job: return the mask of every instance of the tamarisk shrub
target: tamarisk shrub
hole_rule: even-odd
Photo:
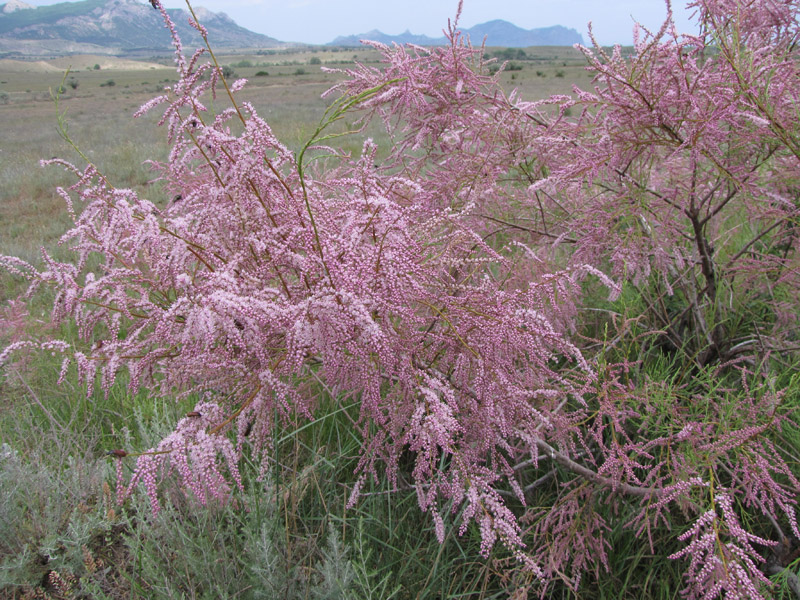
[[[593,90],[532,103],[504,93],[486,76],[480,52],[471,55],[472,63],[459,62],[457,52],[382,47],[388,60],[383,70],[360,66],[341,87],[355,95],[397,77],[393,88],[363,102],[395,135],[389,166],[429,184],[430,202],[443,211],[468,205],[470,224],[496,251],[512,242],[526,245],[534,262],[607,272],[637,292],[646,308],[628,321],[649,340],[636,345],[638,359],[660,349],[678,357],[681,372],[708,372],[718,379],[735,364],[759,366],[756,378],[771,379],[769,363],[780,367],[796,351],[798,336],[798,192],[797,188],[798,6],[795,2],[735,2],[694,2],[701,35],[678,35],[670,18],[655,34],[637,27],[633,56],[625,59],[621,49],[582,49],[595,76]],[[602,384],[591,413],[577,403],[548,416],[554,429],[543,432],[561,448],[583,448],[580,462],[616,482],[639,482],[627,493],[658,500],[633,521],[646,528],[671,504],[712,507],[696,531],[719,566],[689,569],[687,595],[728,593],[757,598],[754,585],[743,587],[743,572],[754,582],[762,581],[752,545],[766,540],[744,537],[731,509],[732,488],[745,495],[739,509],[762,511],[777,525],[782,514],[796,537],[794,510],[798,481],[764,435],[782,420],[781,398],[765,386],[752,393],[745,378],[737,388],[744,398],[717,387],[704,390],[705,415],[678,398],[671,398],[670,435],[656,436],[655,397],[660,387],[650,383],[644,397],[609,382]],[[561,573],[571,560],[575,583],[584,565],[604,558],[602,519],[586,508],[598,491],[585,486],[595,475],[567,465],[582,476],[556,506],[536,518],[535,540],[551,540],[550,574]],[[652,443],[674,454],[676,442],[715,449],[714,437],[732,440],[723,454],[676,458],[683,465],[653,462]],[[746,418],[710,420],[738,404],[751,407]],[[790,540],[778,526],[774,532],[784,544]],[[770,457],[754,469],[753,456]],[[720,530],[732,537],[732,551]]]
[[[533,103],[503,92],[480,50],[470,46],[451,25],[444,49],[372,45],[384,54],[383,68],[351,68],[316,132],[296,154],[283,145],[249,103],[235,99],[246,82],[225,82],[210,46],[187,58],[167,12],[154,0],[173,36],[180,81],[137,113],[163,106],[171,146],[168,163],[154,165],[174,201],[164,208],[112,183],[91,164],[82,170],[57,160],[79,178],[63,195],[76,224],[64,237],[77,254],[74,263],[58,263],[44,252],[44,271],[5,256],[4,267],[57,289],[53,319],[75,319],[87,348],[45,342],[75,364],[90,393],[97,377],[106,392],[124,367],[133,390],[144,386],[165,397],[199,394],[202,400],[163,442],[139,455],[132,480],[119,479],[121,499],[142,482],[157,512],[159,479],[174,469],[199,502],[225,497],[240,480],[237,463],[246,442],[266,471],[275,419],[311,418],[321,384],[342,402],[358,401],[363,448],[351,503],[368,476],[398,484],[401,452],[410,450],[419,505],[431,513],[440,541],[446,535],[442,507],[450,505],[462,532],[475,522],[486,556],[498,540],[544,583],[560,578],[577,590],[583,573],[608,566],[609,514],[617,514],[655,547],[658,525],[681,526],[684,547],[672,557],[687,560],[687,598],[764,598],[766,552],[795,544],[797,479],[776,439],[787,414],[784,392],[770,386],[770,355],[797,342],[797,130],[796,2],[695,2],[701,35],[679,36],[669,20],[659,32],[638,31],[634,55],[585,49],[595,89]],[[579,335],[593,280],[606,287],[612,304],[624,288],[637,290],[647,306],[628,329],[683,358],[699,381],[677,391],[664,381],[652,381],[627,357],[612,365]],[[334,147],[337,122],[357,110],[361,122],[381,118],[393,142],[386,160],[368,138],[357,157]],[[550,472],[560,482],[552,506],[512,513],[508,497],[523,506]],[[214,115],[205,106],[221,85],[233,105]],[[762,311],[741,324],[742,307],[758,304]],[[627,334],[623,327],[605,354]]]
[[[799,313],[795,295],[800,283],[797,260],[798,212],[798,77],[796,47],[798,41],[797,2],[778,1],[715,2],[693,1],[702,34],[678,36],[669,20],[657,34],[638,30],[632,58],[624,59],[620,51],[583,50],[596,77],[593,92],[577,91],[577,101],[564,101],[582,114],[576,121],[559,120],[539,149],[547,154],[540,167],[550,169],[547,177],[534,183],[538,197],[559,197],[558,205],[548,202],[549,215],[559,214],[559,235],[569,235],[575,240],[572,260],[598,265],[608,262],[616,276],[624,277],[647,296],[649,323],[664,332],[657,343],[685,354],[697,367],[797,346]],[[742,313],[761,310],[765,313],[742,324]],[[645,283],[652,274],[658,283],[647,292]]]

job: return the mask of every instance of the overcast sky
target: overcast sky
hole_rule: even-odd
[[[408,29],[413,33],[439,37],[449,18],[455,16],[458,0],[194,0],[192,5],[205,7],[215,12],[224,11],[240,25],[249,29],[281,40],[320,44],[330,42],[337,36],[363,33],[375,29],[388,34],[398,34]],[[630,44],[634,19],[650,28],[658,28],[666,15],[665,0],[465,0],[460,25],[465,28],[494,19],[504,19],[526,29],[560,25],[576,29],[588,44],[587,23],[591,21],[596,36],[601,44]],[[674,0],[675,17],[680,31],[694,31],[684,1]],[[183,0],[162,0],[168,8],[186,7]],[[55,4],[57,0],[26,0],[31,5]]]

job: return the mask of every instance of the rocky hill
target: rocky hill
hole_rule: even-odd
[[[514,47],[547,46],[570,46],[577,43],[583,43],[582,36],[575,30],[560,26],[556,26],[526,30],[504,20],[494,20],[463,30],[463,34],[469,35],[474,45],[481,44],[485,38],[488,46]],[[400,44],[411,43],[425,46],[436,45],[444,45],[448,43],[445,37],[433,38],[423,35],[414,35],[409,30],[399,35],[387,35],[377,30],[373,30],[362,34],[338,37],[327,45],[340,46],[359,46],[361,40],[372,40],[387,44],[396,43]]]
[[[51,55],[61,46],[66,53],[104,48],[111,53],[122,54],[139,51],[156,52],[170,49],[171,39],[158,12],[148,2],[139,0],[83,0],[79,2],[65,2],[48,6],[33,7],[20,0],[11,0],[0,6],[0,48],[3,56],[24,55]],[[216,48],[278,47],[284,45],[276,39],[250,31],[238,25],[224,13],[215,13],[199,7],[196,12],[200,21],[208,30]],[[197,31],[188,25],[189,12],[181,9],[168,9],[184,43],[188,46],[199,46],[202,41]]]

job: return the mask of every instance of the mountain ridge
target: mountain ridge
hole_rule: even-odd
[[[52,41],[59,40],[70,43],[111,48],[123,53],[139,50],[163,51],[171,48],[171,38],[160,15],[149,3],[136,0],[82,0],[78,2],[64,2],[47,6],[24,8],[24,2],[12,0],[0,7],[0,39],[8,44],[8,40],[41,41],[46,54],[52,54]],[[279,47],[287,45],[268,36],[250,31],[238,25],[225,12],[215,13],[198,7],[198,16],[218,48],[247,47]],[[185,9],[167,9],[183,42],[188,45],[201,46],[203,41],[198,32],[188,24],[189,14]],[[27,44],[29,54],[35,45]],[[11,1],[13,10],[5,12]]]
[[[149,0],[82,0],[35,7],[22,0],[9,0],[0,6],[0,58],[26,57],[31,58],[79,53],[125,55],[162,53],[171,50],[171,38],[158,11],[152,9]],[[511,47],[551,45],[570,45],[583,42],[580,34],[573,29],[557,26],[527,30],[502,20],[493,20],[462,31],[477,45],[486,38],[488,45]],[[216,13],[198,6],[195,11],[215,47],[224,49],[241,48],[274,48],[309,45],[282,42],[274,38],[245,29],[223,12]],[[328,45],[359,46],[362,39],[369,39],[388,44],[395,42],[422,45],[447,45],[446,37],[435,38],[414,34],[407,30],[396,37],[373,30],[364,34],[338,37]],[[185,9],[167,9],[184,44],[189,48],[202,46],[203,42],[198,32],[188,24],[190,14]]]
[[[516,47],[545,46],[571,46],[575,44],[583,44],[582,36],[575,30],[559,25],[530,29],[524,29],[504,20],[497,19],[461,30],[463,34],[469,36],[473,44],[481,44],[485,38],[488,46]],[[388,44],[396,43],[401,44],[410,43],[424,46],[445,45],[449,43],[445,36],[434,38],[424,35],[413,34],[408,30],[398,35],[385,34],[377,29],[361,34],[337,37],[326,45],[337,46],[359,46],[362,39]]]

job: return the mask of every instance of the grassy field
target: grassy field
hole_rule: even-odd
[[[101,392],[88,397],[73,377],[58,385],[58,359],[45,355],[18,359],[0,377],[0,599],[157,598],[363,598],[384,599],[503,598],[527,588],[529,576],[507,569],[509,558],[500,548],[487,560],[479,557],[480,534],[471,528],[462,538],[451,521],[444,544],[438,544],[430,517],[419,510],[415,492],[408,485],[393,493],[385,484],[367,482],[361,503],[347,510],[360,444],[351,425],[358,407],[342,407],[322,389],[323,402],[311,427],[299,422],[275,432],[274,469],[261,478],[254,465],[244,464],[245,492],[227,505],[201,509],[165,482],[165,509],[153,518],[143,494],[120,506],[115,502],[115,464],[106,454],[114,448],[143,449],[157,442],[192,405],[192,401],[157,404],[144,393],[133,396],[120,381],[106,399]],[[55,187],[69,185],[72,178],[57,167],[40,168],[39,159],[55,157],[81,161],[58,133],[56,111],[50,92],[61,85],[63,72],[41,70],[0,72],[0,254],[14,255],[39,265],[42,245],[61,257],[57,242],[70,223]],[[61,102],[73,140],[118,187],[129,187],[159,203],[165,199],[145,160],[163,160],[167,151],[165,131],[153,128],[154,114],[134,122],[132,112],[176,78],[170,68],[123,69],[100,65],[101,58],[85,57],[73,65]],[[377,52],[361,49],[309,50],[223,56],[221,61],[250,82],[240,97],[250,101],[289,147],[296,147],[311,134],[327,103],[319,96],[341,76],[320,71],[320,66],[347,68],[355,61],[377,62]],[[565,588],[552,588],[549,598],[668,599],[680,597],[680,565],[665,558],[676,549],[665,548],[656,556],[620,524],[609,550],[610,571],[582,586],[579,597]],[[530,48],[524,60],[513,58],[501,77],[506,90],[518,88],[523,98],[536,99],[591,84],[580,55],[572,49]],[[0,271],[0,348],[25,336],[48,336],[48,293],[38,293],[26,307],[15,299],[26,289],[22,280]],[[64,327],[58,335],[75,341],[76,332]],[[151,60],[169,66],[169,58]]]
[[[40,169],[39,159],[55,157],[77,159],[75,152],[58,136],[56,110],[50,93],[60,87],[65,72],[58,70],[44,72],[32,65],[28,72],[0,72],[0,99],[0,121],[4,133],[0,142],[0,252],[36,261],[41,245],[51,247],[68,227],[67,215],[54,189],[71,181],[56,168]],[[76,89],[65,83],[60,109],[66,112],[71,138],[119,187],[130,187],[151,197],[160,193],[149,184],[152,175],[143,161],[164,158],[167,150],[165,132],[152,127],[158,112],[137,121],[131,117],[141,105],[177,79],[168,59],[160,59],[165,68],[148,67],[142,70],[93,68],[94,64],[110,61],[104,57],[81,57],[75,60],[57,59],[50,62],[62,69],[73,68],[66,81],[77,81]],[[253,103],[260,115],[268,121],[278,137],[293,148],[307,139],[322,116],[327,102],[320,96],[342,76],[321,71],[321,67],[346,68],[355,61],[377,64],[379,53],[370,49],[343,49],[339,51],[271,51],[266,55],[249,54],[221,56],[220,63],[232,66],[236,75],[250,80],[240,97]],[[528,48],[528,59],[511,61],[508,66],[515,69],[501,74],[506,89],[518,89],[523,97],[530,99],[546,98],[552,94],[570,93],[574,84],[587,85],[591,83],[580,54],[570,48]],[[310,64],[314,57],[322,64]],[[369,133],[380,137],[379,129]],[[361,147],[356,139],[354,149]]]

